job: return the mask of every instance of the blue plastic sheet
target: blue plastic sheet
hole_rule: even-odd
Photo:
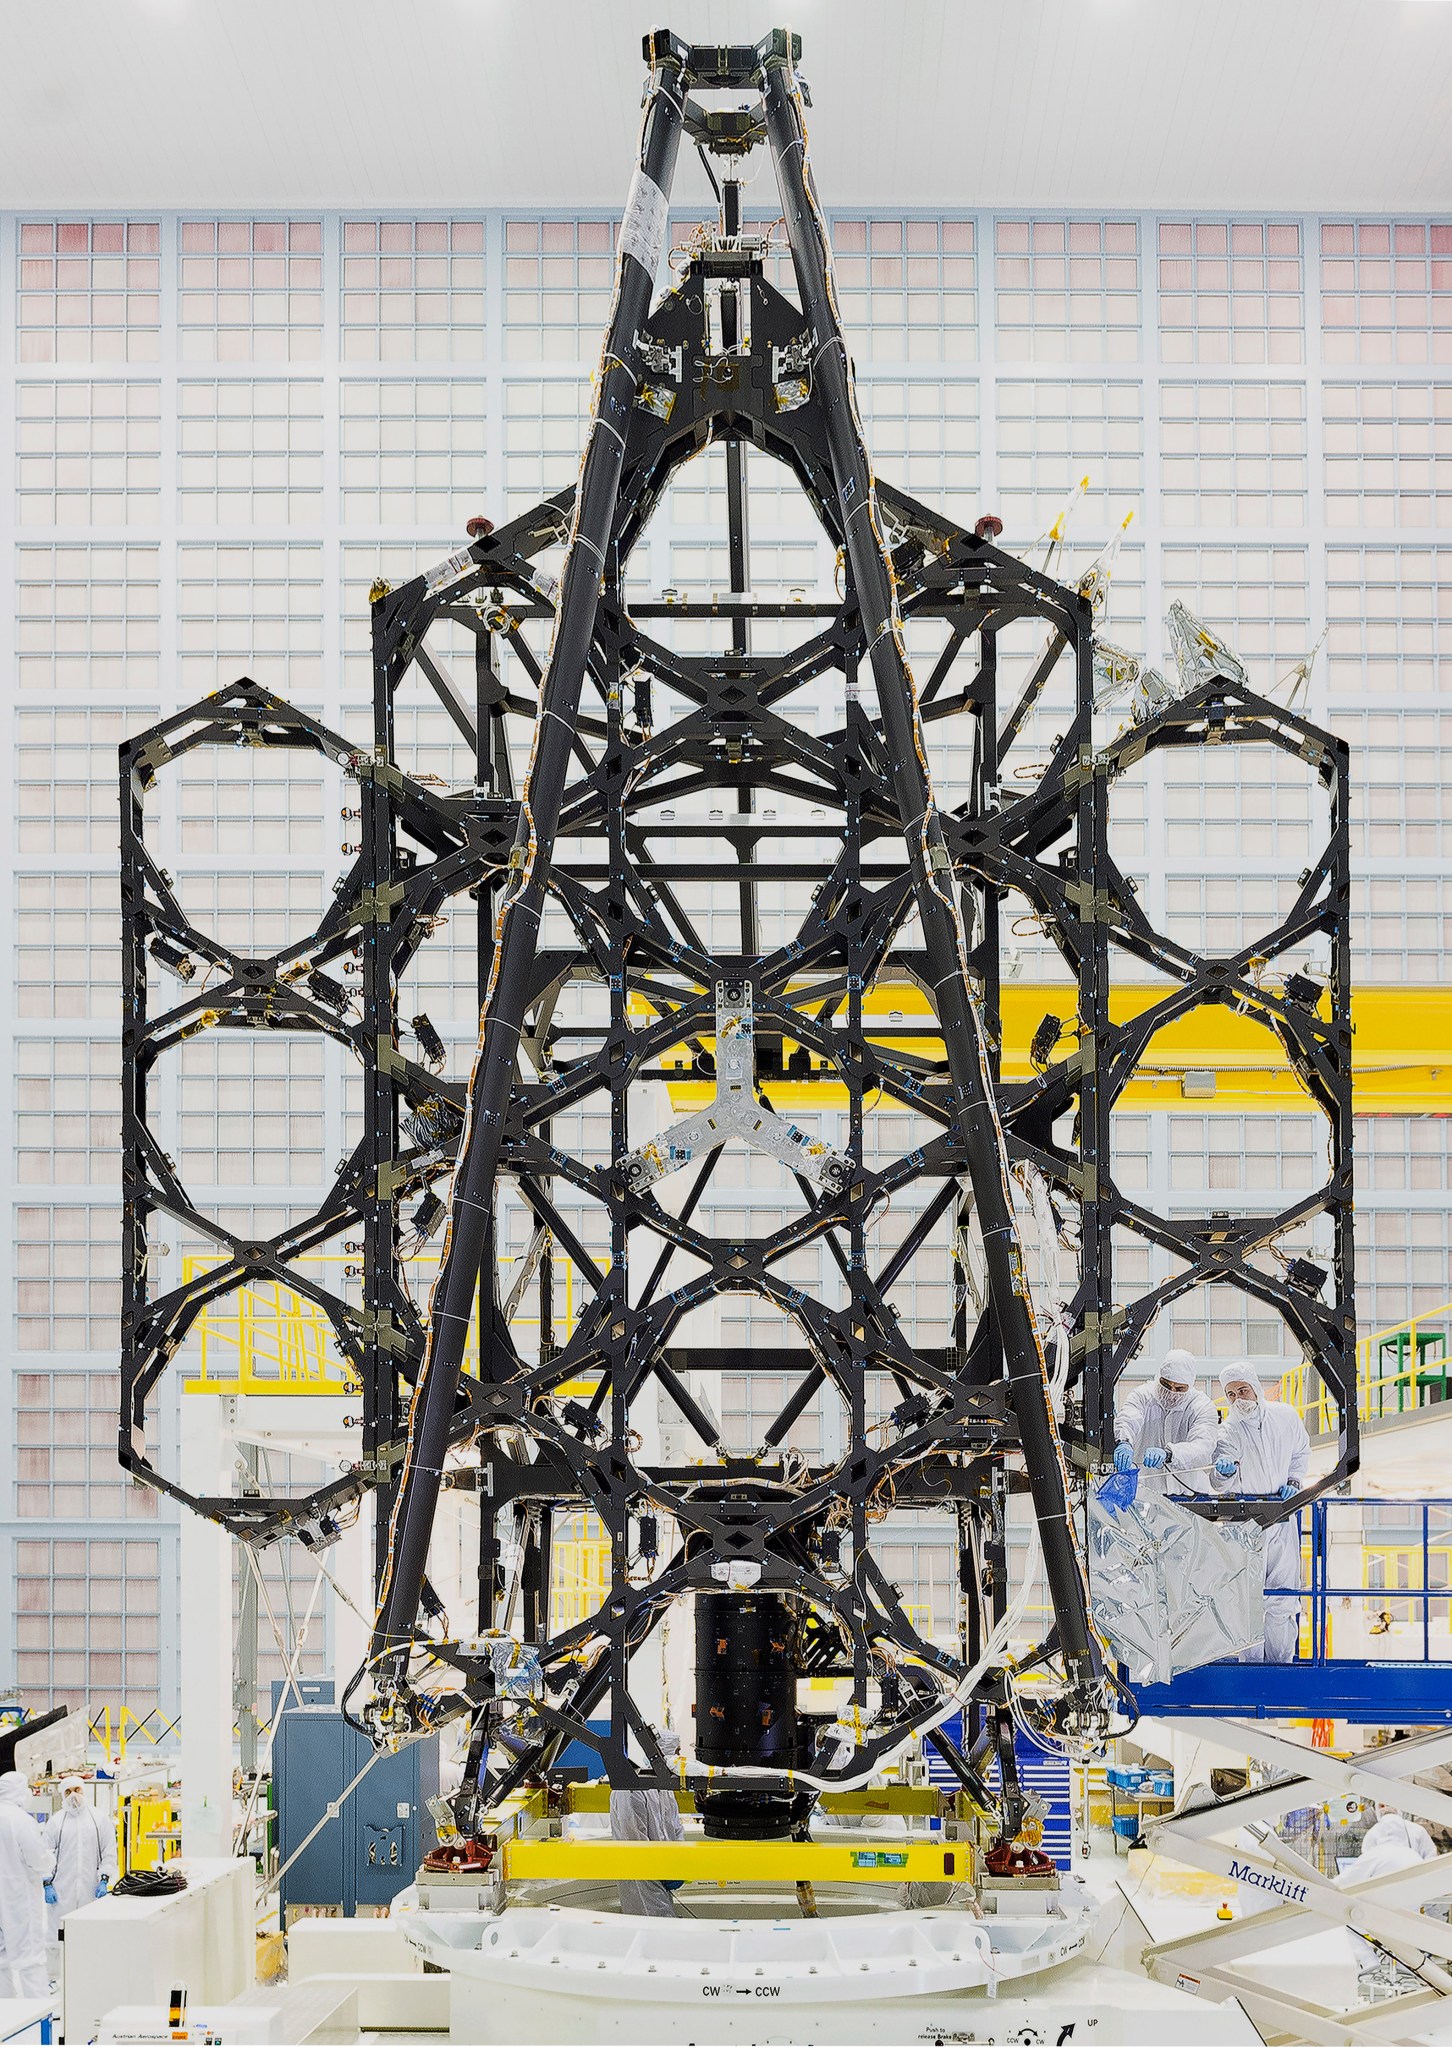
[[[1096,1497],[1100,1503],[1113,1513],[1121,1512],[1134,1504],[1138,1490],[1139,1472],[1135,1469],[1125,1473],[1114,1472],[1098,1487]]]

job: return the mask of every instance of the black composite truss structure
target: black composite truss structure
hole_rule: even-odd
[[[1095,748],[1094,577],[1070,589],[910,497],[870,472],[806,153],[795,41],[778,32],[756,48],[690,48],[659,32],[579,482],[397,589],[374,588],[374,744],[364,750],[244,679],[122,747],[125,1226],[121,1457],[126,1468],[249,1540],[326,1542],[363,1495],[377,1494],[379,1618],[354,1705],[383,1744],[467,1711],[475,1732],[460,1824],[577,1738],[600,1750],[612,1783],[672,1781],[628,1683],[631,1660],[676,1601],[696,1599],[698,1754],[716,1767],[708,1825],[760,1834],[798,1825],[814,1788],[857,1781],[916,1729],[927,1731],[975,1795],[996,1742],[1007,1833],[1015,1828],[1008,1671],[991,1638],[1004,1607],[1005,1496],[1030,1495],[1053,1606],[1030,1707],[1054,1733],[1094,1741],[1111,1713],[1076,1528],[1088,1479],[1112,1445],[1115,1384],[1166,1302],[1200,1285],[1230,1285],[1279,1313],[1340,1409],[1340,1452],[1324,1488],[1356,1467],[1345,745],[1222,673]],[[1153,929],[1109,848],[1113,784],[1149,752],[1203,745],[1278,748],[1327,791],[1329,837],[1280,926],[1230,956],[1197,955]],[[150,1449],[165,1371],[213,1300],[258,1281],[279,1281],[320,1305],[361,1388],[362,1452],[351,1469],[312,1493],[197,1497]],[[1329,1124],[1328,1184],[1277,1213],[1170,1219],[1115,1186],[1112,1115],[1160,1029],[1201,1004],[1226,1004],[1260,1025]],[[194,1206],[147,1118],[156,1061],[190,1035],[245,1029],[324,1034],[362,1069],[362,1129],[320,1211],[271,1241],[240,1240]],[[145,843],[146,796],[189,750],[237,745],[321,753],[358,782],[361,842],[320,925],[265,959],[244,958],[197,927]],[[713,445],[724,450],[729,591],[697,601],[626,602],[630,555],[678,470]],[[750,595],[746,459],[783,464],[840,556],[840,598],[806,603]],[[403,991],[423,945],[450,909],[476,927],[480,1044],[469,1081],[450,1079]],[[1031,1080],[1002,1078],[1001,925],[1019,898],[1062,955],[1070,1016],[1044,1021]],[[954,1649],[926,1639],[873,1549],[889,1508],[952,1517],[963,1602]],[[1052,1388],[1021,1239],[1019,1176],[1047,1188],[1078,1267],[1065,1308],[1066,1385]],[[480,1495],[478,1620],[450,1628],[426,1569],[442,1489]],[[782,1216],[759,1235],[714,1236],[697,1215],[723,1153],[745,1145],[784,1173]],[[595,1513],[609,1541],[610,1582],[594,1615],[551,1634],[551,1550],[562,1518]],[[675,288],[655,299],[673,165],[683,136],[720,172],[721,220],[698,236]],[[700,1381],[721,1371],[787,1377],[795,1386],[754,1450],[726,1444]],[[741,225],[736,160],[758,147],[775,161],[798,300],[771,283],[763,233]],[[412,692],[441,707],[472,754],[473,782],[447,789],[410,770],[398,723]],[[948,1239],[961,1283],[933,1342],[905,1326],[892,1294],[930,1242]],[[724,1293],[751,1293],[783,1318],[782,1346],[734,1350],[691,1340],[690,1320]],[[814,1730],[794,1724],[796,1675],[850,1676],[856,1719]],[[202,1277],[161,1286],[148,1252],[165,1218],[216,1245]],[[813,1467],[786,1439],[819,1395],[841,1403],[843,1454]],[[662,1389],[696,1443],[688,1462],[650,1463],[638,1422]],[[829,1089],[846,1136],[835,1146],[772,1106],[782,1085]],[[1055,689],[1065,716],[1029,782],[1005,776],[1007,755]],[[952,806],[935,798],[931,749],[946,731],[971,739],[971,786]],[[448,1229],[429,1311],[414,1303],[406,1264],[448,1195]],[[1127,1300],[1115,1253],[1126,1232],[1166,1254],[1174,1275]],[[682,893],[729,883],[738,942],[705,939]],[[299,1259],[344,1238],[360,1247],[357,1284],[325,1288]],[[863,1140],[881,1107],[911,1116],[918,1142],[885,1163]],[[503,1189],[530,1213],[529,1255],[506,1273],[497,1236]],[[608,1156],[571,1152],[558,1130],[582,1105],[609,1119]],[[1111,1020],[1115,977],[1149,970],[1162,992],[1130,1021]],[[651,1084],[687,1073],[705,1105],[662,1125]],[[785,1275],[795,1254],[824,1247],[831,1284],[819,1298]],[[881,991],[909,986],[927,999],[925,1028],[888,1020]],[[903,635],[932,626],[941,652],[914,681]],[[895,1195],[912,1216],[888,1252],[874,1230]],[[1269,1520],[1298,1506],[1222,1500],[1212,1511]],[[1280,1247],[1317,1227],[1329,1237],[1324,1265]],[[835,711],[824,731],[799,706],[828,679]],[[501,1675],[499,1629],[523,1644],[525,1677]],[[582,1302],[570,1328],[556,1323],[563,1264]],[[713,113],[692,92],[750,93],[746,111]],[[163,1002],[158,968],[206,970]],[[1040,650],[1020,673],[1002,655],[1015,632]],[[961,1745],[934,1724],[955,1704],[970,1708]],[[500,1512],[514,1506],[520,1553],[501,1555]],[[1330,953],[1319,980],[1296,964],[1315,941]]]

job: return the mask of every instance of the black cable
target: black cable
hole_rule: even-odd
[[[710,162],[704,145],[699,140],[696,145],[698,155],[719,206],[722,202],[722,195],[721,188]]]
[[[141,1869],[130,1871],[113,1886],[110,1895],[119,1897],[152,1898],[177,1894],[187,1888],[187,1879],[178,1870],[164,1869]]]
[[[1110,1665],[1106,1664],[1106,1674],[1111,1684],[1132,1717],[1127,1727],[1118,1731],[1114,1738],[1122,1739],[1133,1732],[1140,1719],[1140,1712],[1135,1694],[1113,1669]]]

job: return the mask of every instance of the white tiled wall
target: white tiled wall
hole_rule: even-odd
[[[0,1526],[15,1590],[14,1672],[30,1697],[175,1702],[177,1524],[169,1509],[120,1489],[109,1462],[117,1306],[116,741],[243,671],[337,723],[367,724],[367,585],[455,544],[473,512],[506,517],[570,480],[610,285],[613,222],[459,212],[449,218],[0,220],[0,604],[9,680],[0,709],[11,791],[0,1025],[12,1086],[11,1189],[0,1255],[7,1323]],[[1443,977],[1452,915],[1445,873],[1452,737],[1440,663],[1452,585],[1452,223],[924,215],[834,220],[841,292],[879,472],[965,519],[998,510],[1009,546],[1027,546],[1087,473],[1072,538],[1092,550],[1135,508],[1115,594],[1111,636],[1158,652],[1158,616],[1176,595],[1227,633],[1262,684],[1294,663],[1331,620],[1310,700],[1354,745],[1357,973],[1382,983]],[[316,1046],[198,1043],[171,1064],[160,1114],[198,1198],[233,1213],[257,1189],[256,1228],[314,1199],[342,1144],[345,1088]],[[1280,901],[1302,864],[1311,811],[1294,777],[1191,763],[1115,794],[1128,863],[1175,935],[1211,942]],[[163,852],[186,901],[237,938],[313,917],[339,863],[338,791],[316,768],[198,756],[175,781]],[[1361,1125],[1361,1321],[1371,1328],[1449,1297],[1445,1123],[1396,1117]],[[1121,1117],[1120,1176],[1169,1207],[1230,1206],[1306,1182],[1321,1160],[1312,1117]],[[635,567],[645,589],[722,579],[719,482],[709,457],[670,492],[672,529],[651,534]],[[792,492],[764,474],[753,482],[754,574],[761,587],[791,588],[832,575]],[[1279,1345],[1237,1302],[1206,1298],[1175,1314],[1174,1335],[1216,1355]],[[742,1174],[701,1211],[705,1225],[758,1227],[778,1195]],[[905,1318],[946,1312],[946,1266],[925,1254],[899,1292]],[[727,1419],[748,1440],[782,1388],[728,1388]],[[448,728],[420,713],[399,728],[447,769]],[[446,1033],[467,1033],[471,1003],[430,995]],[[752,1326],[738,1297],[721,1318],[728,1339]],[[1132,1246],[1125,1275],[1147,1277],[1147,1256]]]

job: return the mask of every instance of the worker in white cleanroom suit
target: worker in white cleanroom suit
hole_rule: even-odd
[[[1378,1802],[1376,1807],[1377,1819],[1363,1836],[1361,1852],[1354,1865],[1360,1880],[1411,1865],[1402,1858],[1409,1848],[1418,1862],[1435,1859],[1437,1851],[1428,1831],[1419,1823],[1404,1816],[1393,1807]]]
[[[1335,1880],[1341,1887],[1359,1885],[1369,1880],[1409,1869],[1435,1857],[1436,1851],[1425,1829],[1389,1807],[1378,1804],[1378,1821],[1364,1834],[1361,1852]],[[1379,1947],[1351,1929],[1347,1929],[1364,1980],[1367,1971],[1374,1970],[1373,1982],[1380,1980],[1389,1994],[1397,1988],[1399,1972],[1394,1962]]]
[[[619,1842],[681,1841],[685,1833],[674,1791],[670,1788],[612,1789],[610,1793],[611,1836]],[[677,1916],[672,1893],[680,1887],[679,1882],[621,1881],[618,1886],[621,1913],[667,1918]],[[670,1730],[657,1730],[657,1740],[667,1764],[681,1751],[678,1737]]]
[[[1141,1385],[1124,1401],[1117,1414],[1115,1464],[1116,1471],[1140,1470],[1139,1492],[1203,1490],[1215,1452],[1219,1423],[1213,1403],[1195,1387],[1196,1365],[1191,1353],[1183,1349],[1169,1349],[1155,1377]]]
[[[14,1994],[23,1997],[45,1997],[50,1987],[45,1955],[46,1935],[44,1890],[52,1865],[52,1852],[29,1806],[29,1792],[24,1778],[16,1771],[0,1774],[0,1987],[7,1968],[14,1980]]]
[[[58,1936],[58,1927],[69,1912],[103,1895],[119,1873],[115,1830],[90,1802],[83,1781],[71,1776],[61,1783],[62,1805],[46,1825],[45,1838],[53,1857],[50,1885],[50,1935],[53,1942]]]
[[[1243,1360],[1220,1373],[1229,1411],[1217,1441],[1211,1483],[1216,1491],[1288,1500],[1305,1487],[1310,1443],[1301,1417],[1286,1404],[1265,1402],[1256,1368]],[[1295,1599],[1269,1596],[1279,1590],[1301,1589],[1301,1543],[1296,1517],[1290,1517],[1265,1529],[1266,1592],[1263,1642],[1241,1653],[1240,1662],[1290,1663],[1295,1657],[1299,1631],[1299,1603]]]

